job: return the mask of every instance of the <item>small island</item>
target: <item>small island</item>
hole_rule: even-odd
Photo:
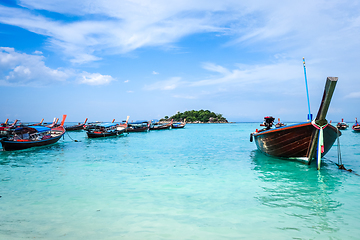
[[[178,112],[174,115],[170,117],[166,116],[164,118],[160,119],[160,122],[167,122],[173,119],[173,121],[178,121],[183,122],[186,118],[186,123],[228,123],[227,119],[220,114],[217,114],[208,110],[203,110],[195,111],[197,110],[192,110],[190,111],[186,111],[182,113]]]

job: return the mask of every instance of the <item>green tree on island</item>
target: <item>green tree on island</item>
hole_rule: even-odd
[[[166,116],[165,117],[163,120],[173,119],[175,121],[184,121],[185,118],[187,122],[200,122],[207,123],[211,122],[220,123],[227,123],[228,121],[221,115],[223,114],[217,114],[208,110],[203,110],[195,111],[197,110],[193,110],[189,111],[186,111],[182,113],[178,112],[174,115],[170,117]]]

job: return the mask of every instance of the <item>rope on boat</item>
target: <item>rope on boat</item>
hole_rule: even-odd
[[[75,142],[80,142],[80,141],[72,139],[68,132],[66,132],[71,140]]]
[[[316,123],[314,119],[311,123],[315,128],[319,129],[318,145],[317,158],[317,167],[318,171],[320,169],[321,159],[321,155],[324,151],[325,150],[324,147],[323,130],[325,128],[328,126],[328,123],[324,124],[326,125],[321,126]]]
[[[337,130],[337,144],[338,160],[338,166],[343,165],[342,160],[341,154],[340,143],[340,137],[339,139],[340,135],[340,132],[338,128],[336,128]]]
[[[340,132],[338,128],[336,128],[337,130],[337,146],[338,158],[338,162],[337,164],[335,163],[338,167],[339,169],[344,170],[351,172],[353,172],[352,169],[346,169],[343,164],[342,159],[340,145]],[[357,175],[359,174],[354,173]]]

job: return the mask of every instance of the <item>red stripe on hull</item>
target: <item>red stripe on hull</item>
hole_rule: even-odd
[[[127,130],[125,131],[130,132],[145,132],[149,130],[149,128],[148,127],[144,127],[142,128],[127,128]]]
[[[21,141],[3,141],[2,144],[4,150],[7,151],[14,150],[18,150],[30,148],[32,147],[43,146],[55,143],[64,135],[64,133],[60,135],[59,136],[50,138],[45,140],[35,141],[27,141],[29,142]]]

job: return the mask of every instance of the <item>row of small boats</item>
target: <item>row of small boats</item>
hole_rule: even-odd
[[[98,138],[123,135],[126,132],[143,132],[153,130],[160,130],[174,128],[185,128],[186,122],[173,123],[173,120],[169,123],[152,123],[152,121],[140,121],[128,123],[129,115],[126,121],[119,123],[114,123],[115,119],[109,123],[96,122],[87,124],[87,118],[84,123],[80,123],[70,126],[64,126],[67,115],[63,115],[62,122],[58,124],[59,118],[54,119],[52,124],[43,124],[43,119],[40,123],[32,124],[20,124],[16,121],[10,125],[7,120],[0,126],[0,141],[4,151],[25,149],[28,148],[47,145],[55,143],[62,137],[63,137],[66,131],[76,131],[85,130],[88,138]]]
[[[349,128],[349,125],[342,119],[340,123],[339,121],[336,125],[336,128],[340,130],[345,130]],[[357,118],[355,118],[355,123],[352,127],[352,128],[354,132],[360,132],[360,125],[357,120]],[[283,123],[280,120],[280,118],[278,118],[278,123],[275,124],[275,128],[277,128],[282,127],[287,125]],[[265,118],[272,118],[272,116],[269,116],[264,118],[264,123],[259,126],[266,126],[265,123],[266,122]],[[331,121],[330,122],[331,124]]]
[[[292,159],[300,160],[310,164],[313,160],[317,160],[317,168],[320,169],[321,163],[321,158],[330,150],[334,143],[341,135],[340,129],[344,124],[339,123],[336,127],[328,123],[326,117],[330,104],[338,79],[337,77],[327,77],[322,100],[315,119],[312,119],[312,115],[309,108],[308,121],[303,123],[295,124],[287,126],[279,121],[273,129],[275,119],[270,116],[265,117],[263,122],[260,126],[265,127],[262,129],[258,129],[250,134],[250,142],[255,141],[257,148],[265,154],[279,158]],[[61,124],[57,126],[57,121],[54,121],[52,125],[46,126],[37,125],[16,127],[16,123],[11,126],[4,126],[13,133],[11,137],[7,137],[1,140],[4,150],[13,150],[50,144],[58,141],[63,136],[66,131],[80,130],[85,129],[89,138],[105,137],[123,134],[125,131],[130,132],[136,132],[174,128],[183,128],[186,123],[181,123],[173,124],[173,121],[166,124],[153,124],[150,122],[144,121],[133,123],[128,123],[129,116],[126,121],[119,124],[114,123],[115,119],[110,123],[98,123],[86,124],[87,120],[82,124],[67,127],[67,130],[64,126],[66,115],[64,115]],[[356,118],[356,122],[352,128],[355,132],[360,132],[360,126]]]

